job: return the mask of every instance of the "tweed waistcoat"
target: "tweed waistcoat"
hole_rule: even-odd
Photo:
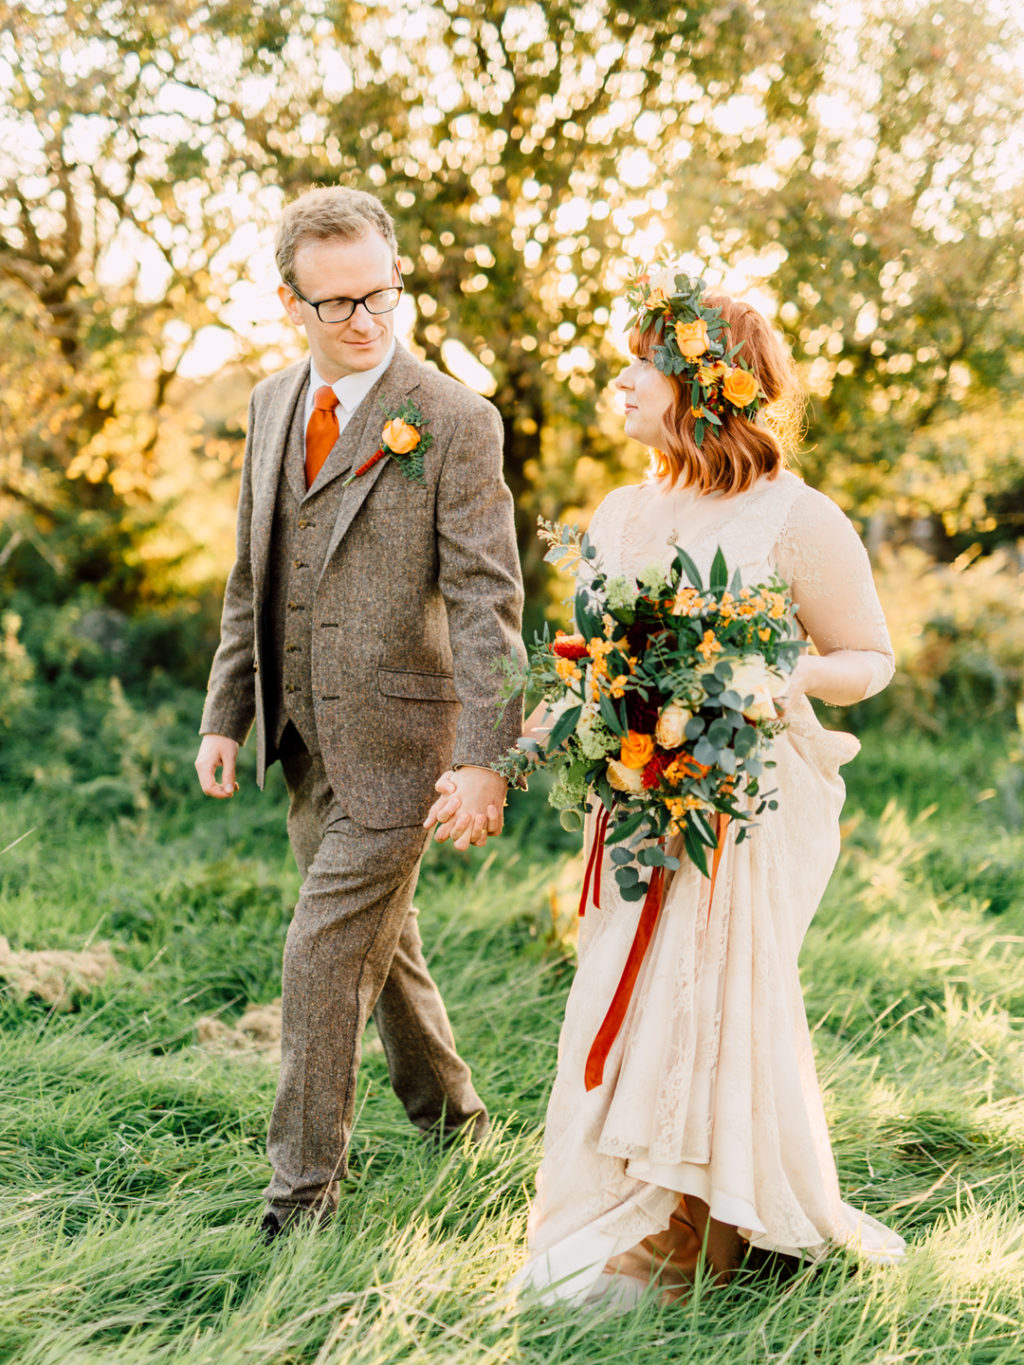
[[[329,455],[323,474],[309,491],[305,489],[304,384],[295,402],[280,472],[271,539],[267,608],[274,659],[268,660],[267,677],[272,680],[269,732],[276,748],[290,719],[310,752],[319,753],[311,667],[314,595],[326,558],[345,483],[335,476],[341,469],[337,447]]]

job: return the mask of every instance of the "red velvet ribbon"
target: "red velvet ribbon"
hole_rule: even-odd
[[[587,863],[578,912],[580,917],[584,917],[589,898],[590,886],[593,879],[594,891],[594,906],[600,909],[601,879],[601,870],[605,845],[605,838],[610,817],[610,813],[603,804],[596,818],[594,840]]]
[[[665,869],[658,865],[653,870],[635,933],[621,977],[608,1010],[591,1047],[585,1066],[585,1087],[588,1092],[600,1086],[603,1082],[605,1063],[626,1016],[638,976],[655,930],[664,895]],[[716,820],[717,845],[713,858],[710,879],[708,914],[709,922],[729,817],[719,813]],[[591,874],[589,863],[583,892],[585,897]],[[603,844],[607,818],[600,837]],[[595,853],[592,848],[590,863]],[[595,894],[595,904],[600,904]],[[595,849],[599,840],[595,837]]]

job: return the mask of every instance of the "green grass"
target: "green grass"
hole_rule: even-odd
[[[553,914],[553,892],[572,885],[571,844],[537,794],[515,807],[507,840],[480,856],[430,854],[418,896],[427,946],[461,1045],[497,1121],[483,1147],[432,1155],[406,1123],[372,1044],[362,1069],[354,1171],[335,1223],[322,1233],[301,1232],[268,1251],[256,1242],[274,1072],[264,1061],[208,1053],[195,1044],[201,1014],[234,1020],[246,1005],[278,995],[280,950],[298,881],[284,835],[280,780],[261,798],[250,784],[227,806],[190,799],[188,729],[172,730],[181,765],[172,771],[136,726],[130,753],[114,763],[133,790],[43,756],[35,785],[9,784],[0,815],[0,930],[16,949],[74,948],[111,941],[120,971],[64,1012],[8,989],[0,997],[0,1361],[48,1362],[323,1362],[380,1365],[390,1362],[634,1362],[651,1358],[716,1365],[1017,1362],[1024,1325],[1024,853],[1004,742],[979,732],[948,748],[914,734],[870,733],[849,777],[845,854],[801,957],[805,990],[845,1198],[895,1224],[911,1242],[903,1268],[857,1267],[841,1253],[782,1292],[740,1282],[667,1309],[651,1303],[622,1319],[562,1309],[515,1313],[500,1291],[522,1259],[526,1212],[572,958],[567,916]]]

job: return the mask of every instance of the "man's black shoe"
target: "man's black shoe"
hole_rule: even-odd
[[[267,1210],[260,1225],[258,1236],[265,1245],[269,1245],[298,1227],[314,1225],[320,1227],[326,1226],[331,1220],[334,1212],[330,1207],[318,1207],[294,1208],[282,1217],[276,1214],[271,1210]]]
[[[264,1216],[259,1229],[259,1238],[265,1245],[269,1245],[284,1234],[285,1225],[279,1222],[272,1212],[268,1211]]]

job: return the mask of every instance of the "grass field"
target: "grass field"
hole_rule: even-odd
[[[90,780],[42,755],[37,786],[0,801],[0,932],[15,951],[110,947],[117,970],[55,1005],[31,991],[31,970],[3,993],[0,1088],[0,1360],[39,1365],[60,1362],[352,1362],[631,1362],[649,1359],[754,1365],[1018,1362],[1024,1355],[1024,875],[1018,779],[1003,738],[979,732],[945,748],[914,734],[871,733],[849,775],[845,853],[801,958],[806,995],[845,1197],[899,1227],[911,1245],[902,1269],[858,1268],[841,1254],[781,1292],[737,1283],[668,1309],[651,1304],[620,1320],[568,1310],[513,1312],[499,1291],[523,1257],[525,1218],[563,1001],[572,976],[570,843],[537,793],[516,806],[507,839],[482,856],[429,855],[418,898],[428,950],[460,1043],[497,1121],[484,1147],[432,1155],[404,1120],[371,1037],[362,1071],[354,1171],[335,1224],[264,1249],[254,1238],[267,1171],[263,1146],[276,1075],[266,1057],[199,1045],[198,1019],[215,1015],[229,1030],[248,1005],[277,997],[281,946],[298,880],[285,842],[280,782],[261,797],[250,784],[226,807],[187,797],[191,739],[183,727],[169,730],[180,766],[164,786],[137,733],[115,780]]]

